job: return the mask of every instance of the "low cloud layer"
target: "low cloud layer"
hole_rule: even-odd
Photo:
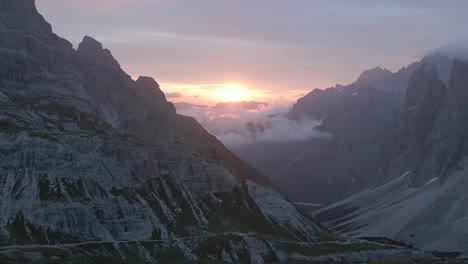
[[[195,118],[211,133],[228,146],[237,146],[260,142],[269,142],[274,143],[285,142],[302,141],[318,137],[328,137],[329,135],[314,128],[320,124],[319,120],[306,120],[296,121],[286,118],[284,113],[289,111],[291,105],[277,104],[267,106],[261,107],[255,110],[251,110],[239,108],[203,108],[195,106],[188,108],[178,110],[179,114],[190,116]]]
[[[174,92],[168,92],[170,93],[165,93],[165,96],[168,98],[179,98],[183,97],[183,94],[182,93]]]

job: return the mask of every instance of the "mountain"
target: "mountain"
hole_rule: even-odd
[[[434,258],[427,253],[390,242],[377,242],[370,240],[347,240],[335,235],[303,214],[273,187],[267,178],[224,147],[222,143],[208,133],[192,118],[178,115],[173,104],[167,101],[157,82],[149,77],[140,77],[135,81],[125,73],[109,51],[91,37],[85,37],[75,51],[69,42],[55,35],[51,27],[37,11],[33,0],[1,0],[0,6],[0,143],[0,263],[133,263],[184,262],[192,260],[211,260],[229,262],[258,263],[294,260],[359,262],[387,258]]]
[[[284,193],[295,202],[318,204],[330,204],[355,193],[384,182],[384,177],[377,177],[393,153],[394,144],[391,140],[399,133],[395,131],[405,98],[406,89],[413,73],[426,64],[433,65],[439,73],[444,84],[448,83],[452,60],[441,53],[435,53],[394,73],[379,67],[363,72],[355,82],[346,86],[338,85],[334,88],[316,89],[298,100],[289,113],[289,118],[300,122],[306,120],[318,120],[322,123],[314,129],[326,133],[331,137],[313,137],[304,141],[281,143],[260,143],[232,148],[238,155],[271,177]]]
[[[390,141],[395,147],[386,165],[382,167],[381,177],[383,184],[374,186],[317,212],[317,217],[332,229],[348,236],[385,236],[410,243],[429,250],[454,251],[468,254],[468,244],[467,177],[465,162],[468,152],[466,147],[468,132],[468,109],[466,105],[468,97],[468,63],[455,60],[451,69],[450,80],[447,86],[434,65],[424,64],[411,77],[402,111],[396,127],[397,133]]]

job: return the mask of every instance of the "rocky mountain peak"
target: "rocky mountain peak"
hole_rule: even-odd
[[[302,98],[298,99],[297,103],[294,105],[292,110],[290,114],[290,118],[295,119],[299,119],[305,116],[311,117],[315,119],[323,119],[329,109],[338,99],[341,95],[341,93],[338,89],[332,88],[323,89],[315,89]]]
[[[79,43],[78,51],[85,52],[90,52],[95,53],[102,52],[103,48],[103,47],[102,43],[101,43],[95,39],[89,36],[85,36],[80,44]]]
[[[25,29],[44,30],[48,32],[52,32],[51,25],[45,21],[43,17],[39,14],[36,8],[34,0],[0,0],[0,6],[1,22],[5,24],[8,28],[15,29]]]
[[[166,103],[167,101],[164,93],[160,88],[159,84],[156,82],[154,78],[145,76],[141,76],[136,80],[137,88],[136,92],[144,99],[153,101],[153,103]]]
[[[100,42],[93,38],[88,36],[85,36],[82,41],[78,46],[77,53],[82,62],[87,65],[92,65],[97,66],[100,68],[106,68],[116,70],[122,70],[119,64],[108,49],[103,48],[103,46]]]
[[[446,92],[446,88],[439,78],[437,73],[437,69],[434,65],[426,63],[421,66],[418,70],[414,72],[410,79],[408,87],[405,101],[402,112],[402,116],[409,115],[413,115],[416,110],[421,106],[420,103],[427,99],[431,99],[426,96],[434,97],[438,97],[434,99],[441,101],[436,105],[440,105],[445,96]],[[425,105],[428,107],[434,107],[434,105]],[[423,112],[430,109],[423,109]]]
[[[0,2],[0,10],[5,11],[13,12],[15,13],[19,13],[36,14],[37,10],[35,4],[35,0],[4,0]]]
[[[141,76],[137,79],[136,83],[137,81],[138,86],[144,89],[155,90],[160,90],[160,86],[159,85],[154,78],[145,76]]]
[[[375,67],[375,68],[368,70],[364,71],[359,77],[356,82],[357,83],[365,83],[372,82],[386,78],[390,77],[394,74],[389,70],[387,69],[383,69],[380,67]]]

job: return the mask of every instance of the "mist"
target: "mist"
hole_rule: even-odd
[[[454,41],[444,45],[442,45],[430,51],[431,53],[436,52],[446,55],[452,58],[456,58],[456,59],[468,61],[468,38],[463,38],[465,39],[459,39],[456,41]]]
[[[317,130],[317,126],[321,125],[321,120],[303,119],[299,121],[287,119],[287,115],[292,105],[283,103],[275,103],[270,105],[263,105],[254,110],[232,107],[220,109],[213,107],[205,108],[194,106],[187,109],[179,109],[178,113],[184,115],[193,117],[207,129],[210,133],[214,135],[227,146],[240,146],[254,143],[267,142],[275,143],[303,141],[313,138],[322,138],[331,137],[327,133]]]

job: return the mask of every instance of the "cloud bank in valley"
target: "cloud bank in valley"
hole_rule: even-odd
[[[262,142],[268,142],[272,143],[302,141],[318,137],[330,137],[327,133],[322,132],[315,129],[321,122],[317,120],[305,120],[297,121],[288,119],[285,115],[290,109],[290,105],[279,103],[271,105],[266,105],[262,104],[259,108],[254,110],[245,108],[233,107],[222,108],[216,107],[205,107],[193,106],[189,108],[184,107],[178,109],[178,113],[184,115],[194,117],[211,133],[228,146],[236,146]]]

